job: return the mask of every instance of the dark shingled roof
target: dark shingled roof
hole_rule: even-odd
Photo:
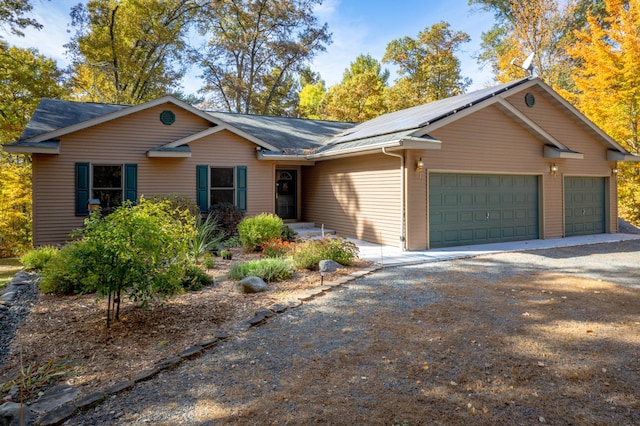
[[[50,132],[82,122],[116,111],[131,107],[128,105],[121,105],[75,102],[43,98],[37,108],[19,139],[18,142],[30,139],[41,134]]]
[[[285,153],[296,153],[317,148],[323,145],[323,142],[341,133],[346,129],[352,128],[355,124],[341,122],[303,119],[283,117],[263,116],[221,112],[209,112],[212,116],[237,128],[261,140],[281,149]]]

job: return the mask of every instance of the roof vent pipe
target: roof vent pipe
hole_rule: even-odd
[[[401,247],[402,251],[406,251],[406,244],[405,221],[405,178],[404,155],[399,154],[391,153],[386,151],[386,147],[382,147],[382,153],[386,155],[400,158],[400,233]]]

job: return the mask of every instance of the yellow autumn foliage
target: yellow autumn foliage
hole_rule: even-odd
[[[640,0],[605,0],[606,16],[602,21],[591,15],[587,17],[587,25],[584,30],[576,32],[577,41],[569,50],[570,54],[580,59],[580,66],[574,69],[572,76],[578,91],[572,100],[583,113],[630,153],[638,154],[640,150],[640,63]],[[618,176],[620,211],[620,216],[635,224],[640,224],[640,166],[636,163],[622,163],[618,165],[620,172]]]
[[[0,257],[11,257],[19,254],[31,246],[32,197],[31,192],[31,166],[24,158],[12,158],[2,153],[0,168]]]

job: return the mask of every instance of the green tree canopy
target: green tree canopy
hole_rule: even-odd
[[[342,82],[331,87],[325,95],[320,107],[322,111],[323,118],[351,122],[361,122],[371,119],[388,112],[386,101],[388,86],[389,71],[382,68],[381,63],[369,55],[360,55],[351,63],[349,68],[344,71]]]
[[[75,97],[88,101],[137,104],[157,98],[176,90],[185,70],[183,63],[187,33],[195,15],[203,6],[204,0],[91,0],[85,5],[79,4],[72,9],[72,25],[76,30],[71,42],[66,45],[73,62],[71,82]]]
[[[482,35],[481,52],[478,57],[478,62],[483,65],[490,64],[497,81],[506,82],[526,77],[527,73],[519,66],[530,53],[535,53],[533,64],[536,74],[543,80],[555,88],[572,89],[572,81],[569,74],[574,62],[566,52],[567,45],[573,40],[573,30],[584,25],[586,11],[597,6],[598,0],[581,0],[568,2],[557,0],[532,0],[524,2],[517,2],[509,0],[469,0],[470,4],[480,6],[482,10],[493,12],[496,20],[495,25]]]
[[[202,67],[206,84],[204,88],[205,93],[211,94],[211,103],[214,108],[243,113],[271,114],[280,110],[274,106],[284,101],[285,109],[289,110],[289,100],[296,95],[297,87],[293,83],[295,75],[319,52],[331,41],[326,24],[319,25],[312,9],[322,0],[221,0],[212,3],[209,13],[201,22],[201,32],[210,38],[206,46],[193,54]]]
[[[21,30],[29,27],[33,27],[37,29],[41,29],[42,25],[32,18],[25,16],[31,11],[33,7],[30,0],[0,0],[0,27],[7,29],[12,33],[19,36],[24,36],[24,34]]]
[[[460,46],[470,40],[469,35],[460,31],[453,31],[447,22],[439,22],[419,33],[417,38],[405,37],[391,41],[387,46],[383,61],[397,66],[400,77],[390,91],[389,102],[392,110],[398,110],[460,94],[471,84],[471,80],[460,75],[460,60],[455,56]]]

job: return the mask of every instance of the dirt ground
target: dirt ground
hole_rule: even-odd
[[[220,345],[201,358],[186,363],[70,419],[69,425],[284,424],[461,425],[480,424],[639,425],[640,419],[640,296],[637,287],[627,287],[590,277],[537,270],[519,274],[512,271],[487,279],[467,272],[486,262],[488,271],[502,258],[488,256],[475,259],[472,267],[467,260],[443,262],[432,270],[420,266],[382,270],[271,320]],[[108,331],[104,328],[103,301],[96,304],[91,297],[65,298],[42,297],[19,335],[26,360],[73,359],[77,369],[68,382],[87,390],[143,369],[147,365],[177,353],[198,340],[225,329],[230,330],[270,302],[285,300],[294,289],[320,284],[317,275],[296,280],[261,295],[235,295],[225,280],[209,289],[178,297],[147,312],[129,305],[124,312],[124,322]]]
[[[69,296],[42,294],[12,342],[11,354],[0,372],[0,384],[17,377],[21,366],[37,365],[41,366],[52,360],[71,365],[70,375],[64,377],[65,381],[86,395],[132,377],[162,360],[172,357],[197,343],[221,333],[232,333],[240,327],[244,327],[255,312],[290,299],[292,293],[320,285],[321,278],[318,272],[297,272],[291,280],[270,284],[267,292],[252,294],[240,294],[233,290],[234,282],[225,277],[233,263],[256,259],[260,255],[246,254],[235,248],[233,260],[216,259],[216,267],[207,271],[215,280],[214,284],[199,291],[191,292],[157,301],[149,309],[142,309],[139,305],[123,297],[119,322],[114,322],[106,329],[106,300],[95,295]],[[359,259],[354,265],[325,275],[324,279],[328,282],[349,274],[370,264]]]

